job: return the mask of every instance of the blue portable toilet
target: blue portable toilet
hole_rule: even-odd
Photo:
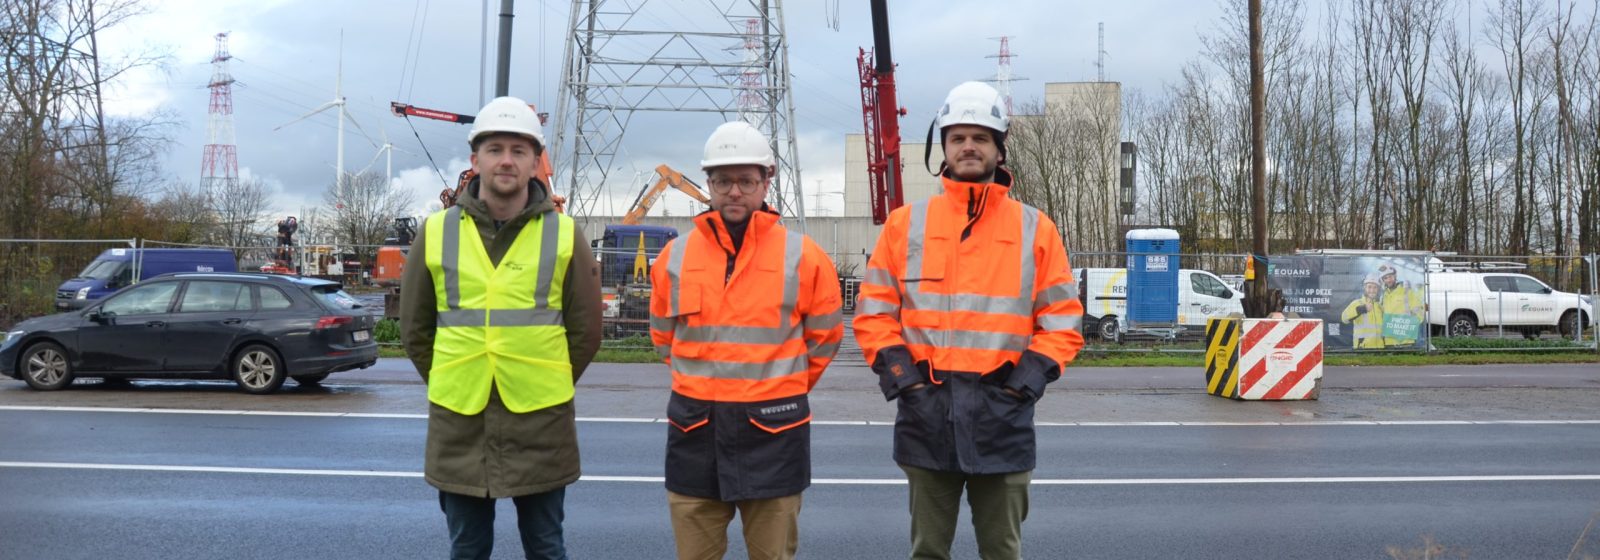
[[[1174,327],[1177,323],[1179,288],[1179,234],[1176,230],[1156,228],[1131,230],[1126,234],[1128,303],[1127,308],[1127,320],[1129,328]]]

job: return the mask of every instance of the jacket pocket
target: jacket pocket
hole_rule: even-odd
[[[783,399],[764,404],[752,405],[747,409],[749,421],[758,428],[770,434],[779,434],[807,424],[812,420],[812,416],[806,395],[802,395],[794,398]]]
[[[668,410],[668,424],[679,432],[684,433],[690,432],[705,426],[710,423],[711,402],[685,397],[674,392],[669,399]]]
[[[1019,471],[1033,468],[1035,460],[1034,406],[1032,400],[1011,395],[1000,384],[985,382],[977,383],[981,399],[978,405],[982,408],[977,415],[978,425],[974,427],[977,451],[986,466],[1002,466]]]
[[[717,477],[718,470],[715,440],[715,430],[710,428],[712,402],[686,397],[675,392],[669,398],[665,471],[666,487],[671,491],[692,496],[714,498],[719,497]]]

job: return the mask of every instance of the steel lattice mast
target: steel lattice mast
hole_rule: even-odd
[[[202,163],[202,186],[208,194],[215,195],[238,182],[238,167],[235,141],[231,87],[234,81],[228,69],[228,62],[231,58],[228,48],[228,33],[217,33],[216,37],[216,52],[212,61],[213,74],[208,86],[210,90],[207,142],[204,147]]]
[[[803,196],[798,162],[786,34],[781,0],[629,1],[573,0],[552,145],[557,173],[556,188],[569,194],[569,212],[580,217],[597,213],[596,203],[607,190],[608,175],[616,164],[632,117],[641,112],[715,113],[720,119],[707,118],[703,129],[708,133],[719,122],[742,118],[767,134],[777,158],[777,171],[768,196],[775,209],[804,223]],[[704,9],[715,17],[692,17],[684,14]],[[695,29],[665,29],[667,20]]]

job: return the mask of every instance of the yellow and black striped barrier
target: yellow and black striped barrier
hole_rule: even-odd
[[[1208,319],[1205,338],[1206,345],[1205,378],[1208,394],[1228,398],[1236,398],[1238,393],[1238,365],[1239,353],[1237,349],[1240,338],[1239,331],[1243,321],[1236,319],[1214,319]]]

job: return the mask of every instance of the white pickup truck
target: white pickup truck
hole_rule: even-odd
[[[1588,331],[1594,328],[1593,302],[1587,296],[1554,290],[1539,280],[1525,274],[1494,272],[1435,271],[1428,274],[1429,292],[1428,318],[1436,333],[1442,333],[1452,336],[1472,336],[1478,329],[1501,327],[1519,332],[1528,338],[1536,338],[1545,330],[1555,331],[1565,338],[1574,338],[1580,330]]]
[[[1125,329],[1122,319],[1127,315],[1127,270],[1123,268],[1089,268],[1075,270],[1074,274],[1080,285],[1080,298],[1084,306],[1086,334],[1094,334],[1104,340],[1118,340]],[[1203,330],[1208,318],[1219,318],[1237,314],[1242,317],[1242,293],[1228,288],[1222,279],[1207,271],[1191,269],[1180,269],[1178,277],[1178,324],[1186,328]]]

